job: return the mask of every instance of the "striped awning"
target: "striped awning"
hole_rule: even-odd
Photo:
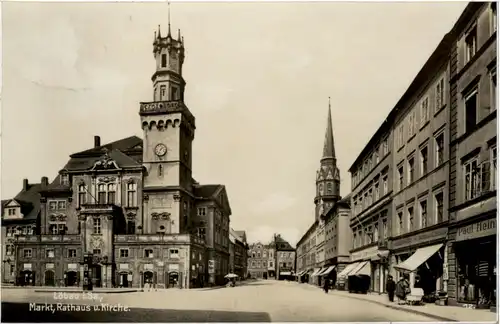
[[[311,276],[317,276],[318,274],[321,270],[321,268],[318,268],[314,269],[314,271]]]
[[[322,268],[321,269],[316,275],[316,276],[320,276],[323,275],[324,271],[325,271],[329,268],[327,266]]]
[[[336,265],[332,265],[334,266],[329,266],[326,270],[321,273],[322,277],[323,276],[327,275],[336,268]]]

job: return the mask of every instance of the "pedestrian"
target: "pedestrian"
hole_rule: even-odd
[[[406,297],[410,292],[410,286],[407,279],[405,274],[401,279],[400,279],[396,285],[396,289],[395,292],[396,296],[398,299],[398,304],[406,303]]]
[[[329,287],[329,282],[326,278],[326,280],[324,280],[323,288],[326,294],[327,293],[328,295]]]
[[[394,302],[394,295],[396,288],[396,284],[394,281],[392,276],[390,275],[389,274],[388,279],[386,285],[386,290],[388,294],[388,297],[390,302]]]

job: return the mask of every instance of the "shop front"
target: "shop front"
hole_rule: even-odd
[[[409,278],[410,288],[418,288],[422,289],[424,296],[424,301],[434,302],[435,296],[446,290],[445,279],[447,279],[446,273],[447,265],[446,239],[447,233],[447,228],[443,226],[439,228],[394,241],[392,246],[395,251],[393,253],[392,264],[393,276],[397,282],[403,275],[408,275]]]
[[[450,304],[458,303],[469,304],[476,308],[489,308],[496,305],[496,258],[497,254],[496,233],[496,214],[494,218],[489,218],[456,228],[455,241],[453,244],[454,258],[450,258],[449,263],[449,269],[456,269],[455,278],[456,284],[454,285],[455,291],[450,294]]]
[[[351,253],[351,259],[354,263],[358,263],[358,267],[351,270],[346,276],[358,275],[356,274],[370,276],[370,284],[369,289],[373,292],[383,293],[385,290],[385,284],[388,274],[387,259],[389,255],[389,250],[382,245],[375,243],[374,244],[361,250],[357,251]]]

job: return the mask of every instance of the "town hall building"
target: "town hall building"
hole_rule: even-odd
[[[2,225],[5,236],[4,255],[9,252],[9,270],[2,273],[5,282],[7,273],[12,280],[21,285],[82,286],[84,270],[83,256],[91,257],[90,274],[93,287],[141,287],[146,283],[167,288],[173,287],[186,288],[222,283],[229,270],[229,227],[231,210],[225,186],[220,184],[201,185],[192,178],[192,145],[196,129],[195,118],[184,102],[185,84],[182,73],[185,56],[184,41],[179,32],[177,37],[172,36],[169,24],[166,36],[162,36],[160,30],[155,34],[153,48],[156,70],[152,75],[153,97],[150,102],[140,102],[139,113],[144,139],[133,136],[102,145],[99,135],[94,137],[94,145],[87,150],[72,154],[55,179],[49,183],[47,176],[41,179],[41,183],[34,185],[25,180],[23,190],[15,199],[2,201]],[[31,221],[22,221],[27,216]],[[30,224],[25,229],[23,223]]]

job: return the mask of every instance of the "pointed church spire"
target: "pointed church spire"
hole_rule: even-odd
[[[157,35],[159,40],[161,38],[161,34],[160,25],[158,25],[158,34]]]
[[[323,151],[323,157],[322,159],[334,158],[335,160],[335,151],[334,144],[333,131],[331,113],[331,107],[330,98],[329,96],[328,113],[327,126],[326,130],[324,146]]]
[[[167,0],[168,10],[168,33],[167,37],[170,36],[171,38],[171,31],[170,16],[170,1]]]

